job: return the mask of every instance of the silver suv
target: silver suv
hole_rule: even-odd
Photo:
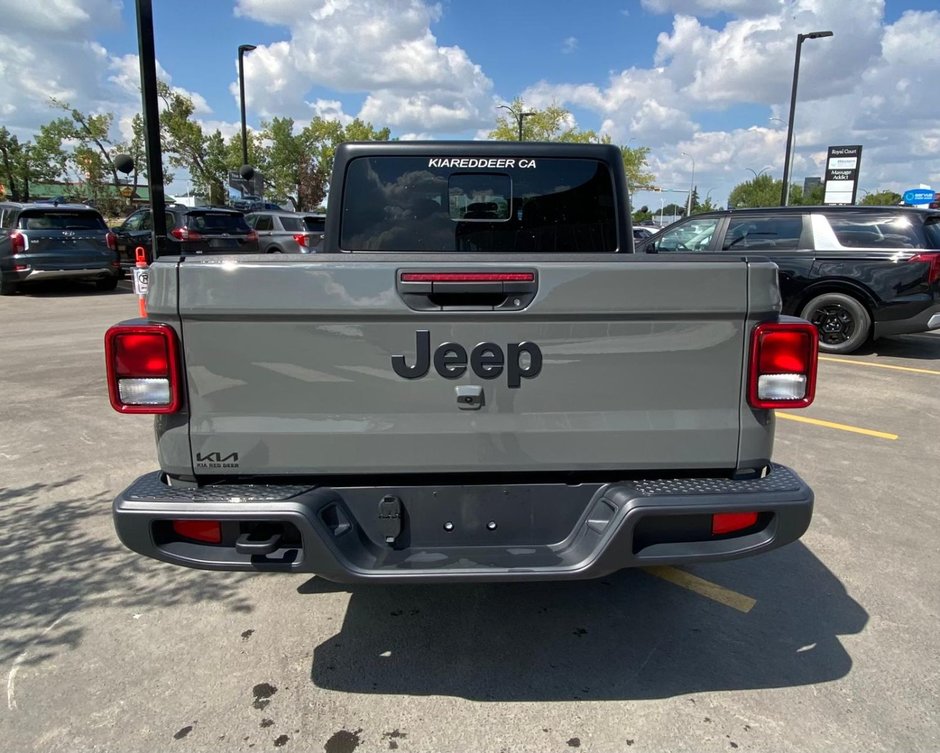
[[[306,213],[298,213],[287,211],[256,211],[245,216],[246,221],[257,233],[261,253],[315,253],[314,248],[322,237],[325,223],[325,215]]]

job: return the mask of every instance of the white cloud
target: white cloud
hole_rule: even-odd
[[[797,33],[832,29],[834,37],[805,41],[802,50],[793,165],[793,179],[822,174],[827,144],[864,144],[861,185],[866,188],[901,188],[911,181],[940,183],[940,99],[932,95],[940,76],[940,12],[907,11],[895,24],[885,24],[883,0],[856,0],[848,14],[843,3],[799,0],[788,3],[734,0],[644,0],[646,9],[676,13],[671,33],[660,34],[653,67],[613,72],[605,85],[540,82],[523,93],[525,103],[538,108],[553,101],[596,113],[615,142],[650,145],[651,162],[661,184],[689,182],[691,163],[679,153],[685,151],[696,157],[696,181],[703,196],[713,185],[720,201],[732,186],[769,164],[777,178],[782,174],[785,130],[765,121],[754,127],[707,131],[699,123],[727,108],[748,105],[767,108],[769,115],[787,119]],[[739,15],[714,28],[690,13],[702,16],[719,12]]]
[[[562,45],[561,50],[563,54],[571,54],[575,52],[578,48],[579,40],[575,37],[571,36],[564,39]]]
[[[721,12],[740,16],[757,16],[769,14],[779,9],[781,4],[779,0],[642,0],[642,5],[645,9],[655,13],[666,14],[677,14],[701,16],[711,16]]]
[[[361,92],[367,95],[360,117],[378,124],[389,124],[404,130],[442,132],[467,130],[492,121],[492,83],[460,47],[439,45],[430,27],[441,15],[441,7],[414,0],[238,0],[235,14],[290,29],[290,40],[260,46],[245,58],[246,99],[250,108],[264,116],[291,114],[300,117],[309,114],[304,100],[313,87],[324,87],[339,92]],[[237,84],[231,84],[232,95],[237,97]]]
[[[121,0],[40,0],[36,2],[23,2],[23,0],[0,0],[0,16],[3,20],[3,28],[9,32],[16,30],[17,34],[49,36],[73,36],[80,33],[82,39],[90,36],[89,32],[106,28],[117,28],[120,23]],[[56,44],[60,43],[61,39],[56,39]]]

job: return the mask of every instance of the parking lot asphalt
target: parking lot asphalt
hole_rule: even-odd
[[[665,572],[627,571],[596,581],[570,583],[344,587],[306,576],[232,574],[190,571],[139,558],[119,545],[111,527],[110,500],[135,477],[156,467],[151,418],[114,414],[107,401],[101,336],[108,325],[136,314],[136,300],[125,285],[109,295],[66,284],[0,300],[0,662],[5,691],[0,719],[0,750],[9,751],[373,751],[935,751],[940,749],[940,581],[938,480],[940,401],[940,333],[881,340],[860,354],[821,362],[817,403],[799,414],[818,423],[779,418],[775,459],[796,468],[817,492],[813,524],[801,541],[758,558]]]

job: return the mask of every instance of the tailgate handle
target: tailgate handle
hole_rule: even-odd
[[[406,304],[414,310],[424,311],[439,310],[520,310],[526,308],[536,295],[538,288],[538,280],[536,270],[491,271],[458,271],[438,272],[422,270],[399,270],[397,282],[398,292]]]

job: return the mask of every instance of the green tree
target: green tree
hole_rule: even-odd
[[[860,203],[861,205],[870,206],[896,206],[902,202],[902,195],[889,190],[881,190],[879,191],[866,194]]]
[[[71,154],[71,161],[94,195],[99,194],[107,181],[116,186],[119,182],[118,172],[114,164],[114,157],[119,153],[110,137],[114,117],[113,113],[83,113],[64,102],[51,97],[50,102],[55,107],[66,112],[67,116],[56,119],[49,125],[53,132],[58,133],[63,141],[73,141],[76,145]]]
[[[115,145],[115,152],[128,155],[134,164],[128,178],[128,182],[135,192],[142,183],[147,183],[149,180],[143,118],[139,113],[134,115],[131,126],[132,134],[129,141]],[[164,183],[171,183],[174,178],[173,174],[166,169],[168,165],[164,164]]]
[[[739,184],[733,188],[729,195],[728,206],[732,208],[761,207],[768,207],[779,206],[782,187],[782,181],[773,179],[770,175],[762,174],[755,178]],[[795,189],[801,194],[799,187],[794,185],[791,189],[791,200]]]
[[[655,177],[648,167],[647,161],[650,151],[649,147],[638,147],[620,146],[628,186],[631,192],[642,190],[653,190],[655,181]]]
[[[388,141],[391,135],[388,128],[376,129],[369,123],[356,119],[344,126],[337,121],[315,117],[304,129],[295,132],[295,122],[289,118],[276,118],[263,124],[261,136],[269,145],[265,156],[265,182],[277,197],[287,197],[298,211],[312,210],[322,203],[327,193],[337,145],[347,141]]]
[[[692,214],[701,214],[701,213],[717,211],[720,207],[716,204],[713,203],[710,197],[706,197],[706,201],[697,203],[693,210]]]
[[[16,201],[22,200],[25,193],[28,200],[28,181],[24,179],[22,170],[24,158],[24,146],[19,141],[17,137],[9,132],[6,127],[0,127],[0,177],[0,181],[4,188],[4,196]]]
[[[197,191],[207,195],[211,204],[224,204],[227,194],[225,187],[229,165],[230,156],[220,130],[206,136],[201,126],[192,118],[195,107],[190,97],[171,89],[165,82],[158,82],[158,93],[164,104],[161,120],[161,135],[164,150],[171,165],[184,168],[189,172]]]
[[[582,130],[576,126],[569,110],[554,104],[542,110],[526,110],[521,99],[516,98],[510,106],[515,113],[524,113],[522,134],[525,141],[580,143],[612,143],[609,135],[599,136],[594,130]],[[647,162],[650,151],[649,147],[636,147],[620,146],[629,191],[651,190],[656,178],[649,170]],[[490,140],[517,141],[519,134],[518,118],[515,114],[498,115],[495,128],[487,134]]]

